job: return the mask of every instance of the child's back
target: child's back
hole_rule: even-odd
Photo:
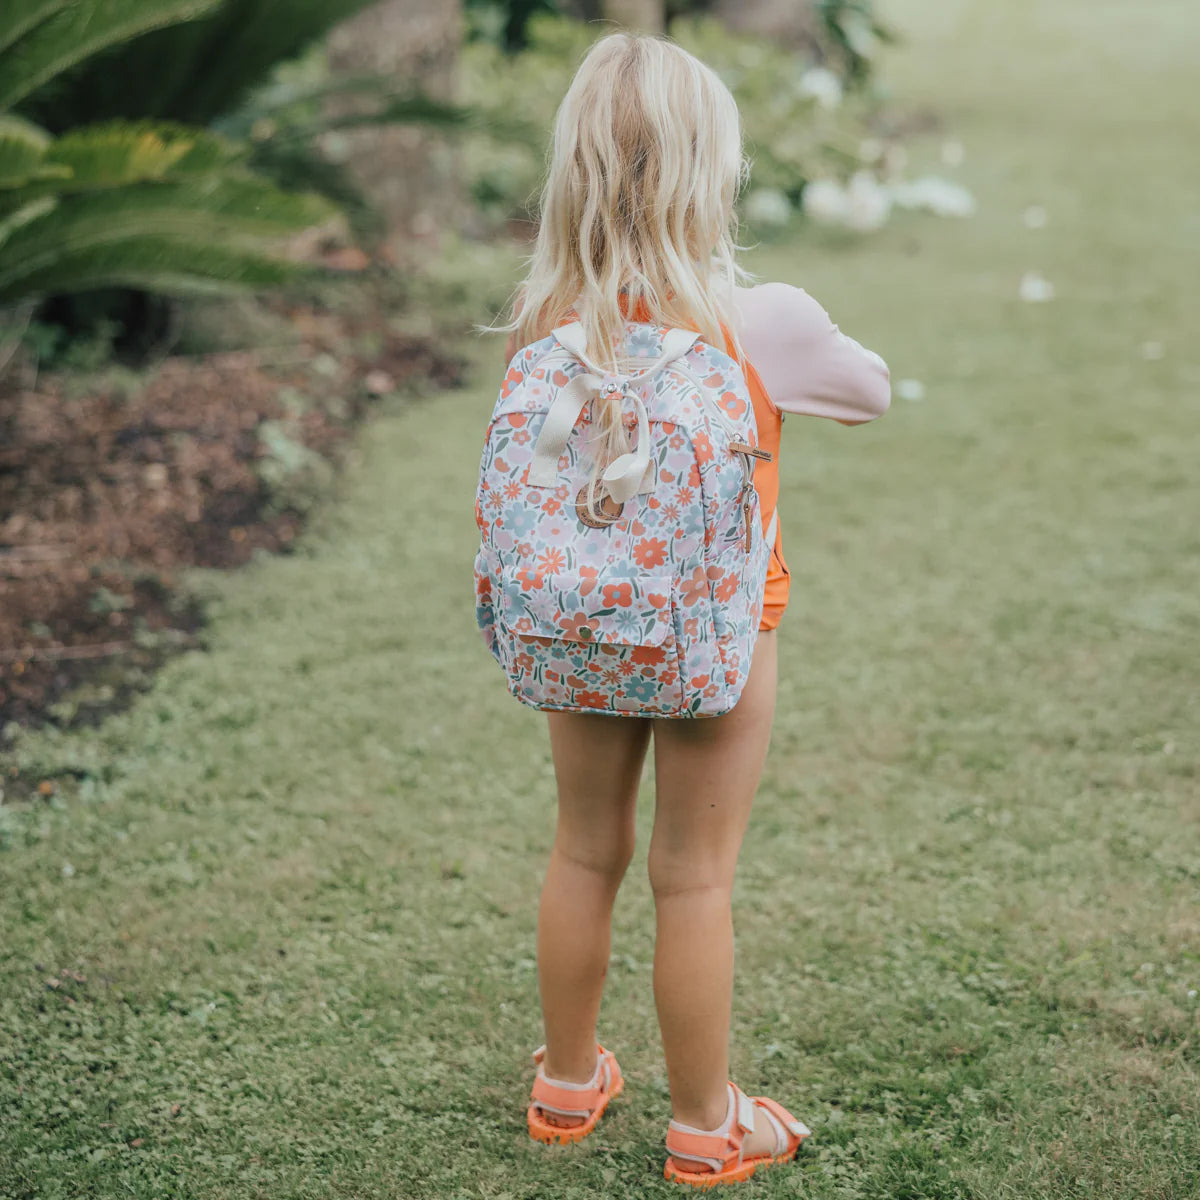
[[[595,1037],[609,950],[612,903],[633,852],[636,802],[644,757],[654,740],[657,803],[647,863],[657,912],[654,988],[674,1111],[667,1133],[666,1177],[702,1186],[745,1178],[760,1166],[790,1160],[810,1131],[775,1100],[744,1095],[728,1078],[733,943],[730,896],[739,851],[769,742],[776,691],[776,629],[787,602],[788,577],[778,519],[778,456],[784,412],[823,416],[849,425],[870,421],[889,406],[888,373],[883,361],[838,331],[820,306],[801,290],[780,283],[735,288],[732,227],[734,199],[744,175],[739,124],[732,96],[711,71],[666,40],[612,35],[593,46],[559,110],[537,244],[511,325],[511,347],[528,346],[569,321],[578,320],[584,355],[602,371],[618,372],[628,320],[689,331],[738,360],[752,407],[758,459],[753,478],[762,535],[772,528],[759,625],[748,674],[732,710],[708,719],[672,719],[642,714],[634,704],[618,715],[568,711],[547,713],[558,788],[558,824],[538,912],[538,966],[545,1033],[528,1112],[529,1132],[542,1141],[573,1141],[587,1135],[623,1083],[615,1058]],[[650,429],[640,409],[631,442],[623,388],[596,389],[588,403],[596,464],[577,519],[620,534],[636,518],[622,498],[662,504],[658,490],[625,485]],[[620,480],[618,501],[603,494],[604,479]]]

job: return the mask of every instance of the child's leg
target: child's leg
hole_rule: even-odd
[[[706,1131],[720,1126],[727,1113],[728,1048],[734,951],[730,899],[737,858],[768,746],[776,692],[776,634],[771,631],[759,634],[751,673],[739,702],[730,713],[710,720],[682,721],[658,720],[654,727],[657,799],[648,866],[658,914],[654,983],[675,1119]],[[759,1130],[747,1143],[748,1153],[757,1153],[756,1136],[770,1146],[770,1134]]]
[[[538,923],[538,974],[546,1037],[545,1073],[551,1077],[573,1082],[589,1081],[596,1067],[596,1025],[610,950],[611,913],[615,896],[634,849],[637,792],[651,728],[649,720],[590,714],[551,713],[548,720],[558,788],[558,819],[555,840],[541,896]],[[577,1118],[546,1118],[561,1125],[579,1123]]]

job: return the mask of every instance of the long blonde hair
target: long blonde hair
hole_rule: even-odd
[[[627,318],[643,303],[654,323],[696,328],[704,339],[723,349],[722,323],[734,330],[734,286],[742,273],[736,264],[736,199],[747,174],[738,109],[730,92],[715,72],[669,39],[616,32],[597,41],[585,56],[557,112],[536,244],[508,323],[495,328],[515,331],[520,346],[539,340],[574,311],[585,330],[589,357],[599,365],[619,371],[618,351]],[[609,402],[598,418],[611,453],[622,453],[619,405]]]

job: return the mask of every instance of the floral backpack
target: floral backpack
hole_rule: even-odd
[[[517,352],[510,364],[484,441],[475,510],[482,541],[475,562],[477,621],[516,698],[537,709],[681,718],[719,715],[735,707],[749,672],[761,617],[774,520],[764,536],[753,476],[755,461],[771,457],[758,447],[755,417],[743,373],[735,360],[689,331],[629,322],[622,361],[641,368],[615,376],[588,362],[582,325],[571,323]],[[594,458],[604,438],[592,427],[591,400],[598,395],[620,399],[631,449],[603,467],[589,505]]]

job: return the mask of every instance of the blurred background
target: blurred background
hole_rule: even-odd
[[[522,1123],[528,1052],[541,1041],[533,951],[536,893],[553,831],[553,777],[541,721],[511,701],[473,625],[473,495],[482,435],[502,373],[502,339],[475,332],[504,309],[528,253],[552,114],[587,44],[616,25],[669,33],[723,75],[741,109],[753,172],[738,205],[749,271],[804,287],[892,368],[892,411],[863,429],[789,420],[780,479],[793,596],[782,627],[778,718],[738,880],[734,1068],[747,1085],[777,1094],[816,1131],[794,1171],[755,1185],[763,1194],[873,1200],[1192,1200],[1200,1191],[1200,489],[1196,486],[1200,111],[1194,101],[1200,14],[1191,0],[507,0],[6,0],[0,12],[0,1112],[0,1196],[655,1196],[668,1106],[651,995],[654,911],[642,867],[654,807],[648,778],[635,871],[619,899],[605,1017],[632,1088],[596,1151],[571,1159],[531,1152]]]

